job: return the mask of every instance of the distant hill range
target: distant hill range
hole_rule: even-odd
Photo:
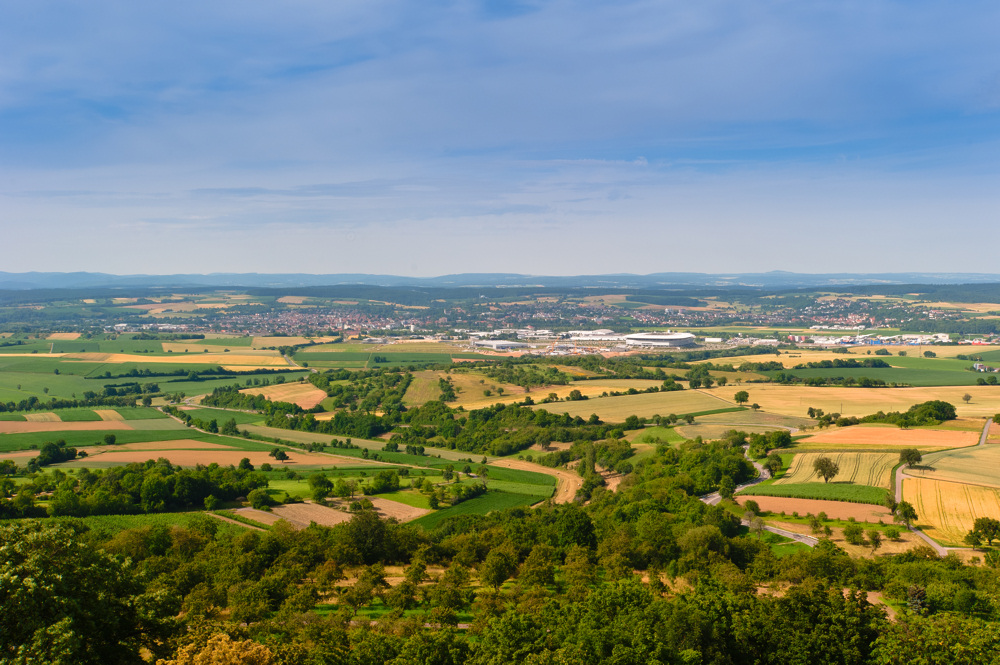
[[[550,276],[496,273],[467,273],[425,278],[375,274],[298,274],[224,273],[157,275],[119,275],[85,272],[64,273],[44,272],[14,273],[0,272],[0,290],[60,289],[73,288],[204,287],[284,288],[344,285],[365,285],[389,287],[459,288],[466,287],[525,287],[647,289],[690,289],[695,288],[724,289],[743,288],[773,290],[861,285],[946,284],[975,284],[1000,283],[1000,275],[975,273],[866,273],[806,274],[780,271],[762,273],[657,273],[645,275],[623,274],[560,276]]]

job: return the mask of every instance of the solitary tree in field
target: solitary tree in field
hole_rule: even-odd
[[[967,393],[962,396],[963,401],[967,404],[971,401],[972,397],[970,394]]]
[[[813,465],[815,473],[823,478],[825,483],[836,476],[839,472],[839,465],[830,458],[825,456],[821,456],[815,460]]]
[[[906,501],[900,501],[897,505],[895,513],[895,520],[903,523],[908,527],[919,518],[912,504]]]
[[[737,392],[734,396],[734,400],[738,405],[742,405],[749,401],[749,395],[747,391],[742,390]]]
[[[922,456],[919,450],[915,448],[905,448],[900,451],[899,457],[899,461],[901,464],[905,464],[909,466],[914,466],[918,464],[922,461]]]

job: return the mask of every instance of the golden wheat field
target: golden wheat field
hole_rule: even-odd
[[[591,414],[596,414],[603,420],[609,422],[622,422],[630,415],[645,417],[674,414],[680,415],[736,406],[727,403],[704,391],[691,390],[669,392],[647,393],[603,398],[599,397],[581,401],[546,404],[537,406],[554,413],[568,412],[570,416],[587,418]],[[585,382],[607,385],[609,381]]]
[[[906,478],[903,482],[903,499],[911,503],[918,514],[917,525],[931,537],[943,545],[962,547],[964,537],[972,528],[976,517],[987,517],[1000,518],[1000,491],[992,488],[921,478]]]
[[[810,407],[819,408],[828,413],[839,413],[846,416],[862,416],[882,411],[906,411],[910,406],[932,400],[944,400],[954,405],[959,416],[967,418],[991,417],[1000,410],[1000,393],[995,386],[948,386],[889,388],[854,388],[794,386],[767,384],[745,384],[740,387],[729,385],[722,388],[717,387],[704,391],[731,402],[736,390],[747,390],[750,403],[757,403],[766,412],[805,417]],[[962,398],[967,392],[973,399],[967,405]]]
[[[263,395],[271,401],[293,403],[305,409],[310,409],[323,401],[327,396],[326,392],[317,388],[313,384],[306,382],[295,382],[268,386],[247,388],[240,391],[245,394],[258,395]]]
[[[822,483],[823,479],[815,474],[813,464],[819,458],[824,456],[832,459],[841,469],[833,481],[840,483],[848,482],[855,484],[890,488],[892,469],[898,461],[898,453],[872,453],[832,452],[830,453],[801,453],[794,456],[792,463],[785,475],[775,481],[774,484],[787,484],[817,482]]]
[[[953,448],[974,446],[978,443],[980,436],[979,432],[971,431],[928,429],[901,429],[895,426],[856,425],[848,427],[821,430],[798,442],[798,447],[819,448],[828,445],[837,448],[852,446],[868,448],[891,447],[914,447],[922,449],[933,448]]]

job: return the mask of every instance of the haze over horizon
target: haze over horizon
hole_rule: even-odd
[[[1000,241],[998,167],[1000,121],[1000,6],[980,1],[957,8],[928,2],[708,3],[608,2],[295,2],[278,5],[179,2],[161,6],[96,0],[89,3],[6,3],[0,17],[0,222],[6,249],[0,271],[89,271],[119,274],[238,273],[362,273],[422,276],[492,272],[558,275],[677,272],[738,273],[783,270],[806,273],[995,272],[989,248]]]

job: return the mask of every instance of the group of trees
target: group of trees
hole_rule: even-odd
[[[207,502],[213,504],[246,496],[253,490],[267,486],[266,478],[251,468],[223,467],[216,464],[192,469],[175,466],[163,459],[100,470],[80,469],[74,475],[58,470],[33,474],[23,485],[5,487],[0,502],[0,515],[11,517],[44,515],[67,516],[130,514],[205,508]],[[40,495],[48,495],[47,506],[42,510],[35,502]]]
[[[736,483],[747,470],[737,434],[729,441],[663,447],[640,461],[616,493],[595,488],[587,505],[552,505],[449,518],[430,531],[381,519],[372,510],[360,509],[349,522],[330,528],[314,525],[298,531],[279,524],[267,532],[220,533],[220,522],[192,517],[184,527],[153,526],[118,532],[93,532],[79,523],[0,525],[0,596],[16,603],[17,612],[0,613],[0,659],[16,662],[136,663],[141,651],[166,663],[260,663],[289,665],[395,663],[445,664],[642,662],[734,664],[810,662],[858,665],[921,662],[965,664],[991,662],[1000,646],[999,568],[965,566],[956,555],[940,559],[927,548],[871,559],[851,558],[826,538],[816,547],[778,559],[765,541],[741,535],[738,517],[698,500],[699,483]],[[864,592],[876,591],[903,608],[893,622]],[[378,623],[367,623],[358,612],[368,606],[381,608]],[[386,567],[398,565],[402,579],[390,587]],[[860,536],[875,551],[881,541],[869,531]],[[329,478],[313,476],[309,484],[321,489]],[[313,609],[321,600],[331,610],[319,616]]]

